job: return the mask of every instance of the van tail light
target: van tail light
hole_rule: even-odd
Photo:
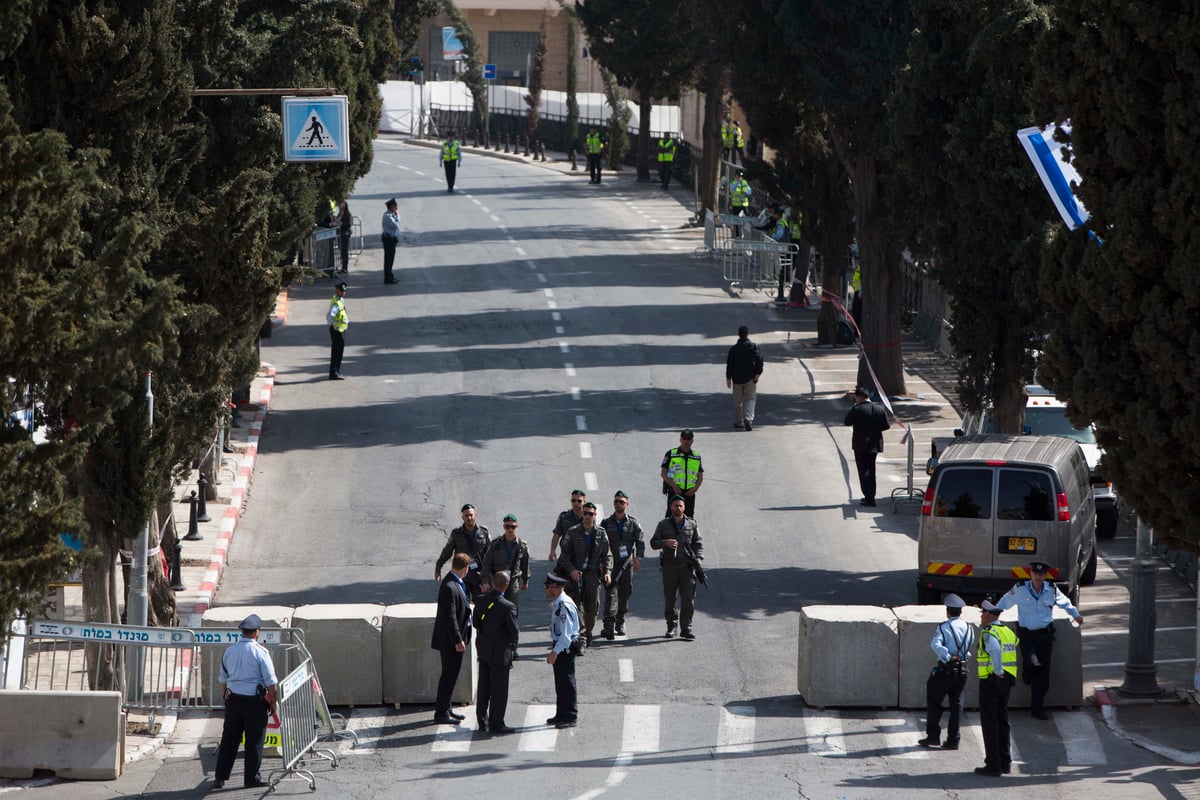
[[[932,512],[932,507],[934,495],[934,490],[932,484],[926,488],[921,509],[921,516],[931,516]]]
[[[1066,493],[1061,492],[1057,494],[1057,499],[1058,521],[1068,522],[1071,518],[1071,514]]]

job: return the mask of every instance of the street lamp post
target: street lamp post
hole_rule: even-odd
[[[1155,580],[1157,565],[1151,554],[1150,529],[1140,518],[1137,527],[1136,552],[1135,560],[1131,569],[1128,647],[1124,682],[1118,690],[1122,695],[1132,697],[1154,697],[1163,694],[1163,689],[1156,683],[1157,668],[1154,657],[1154,639],[1156,624],[1156,591]]]

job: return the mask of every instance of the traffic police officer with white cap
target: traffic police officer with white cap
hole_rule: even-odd
[[[1011,772],[1011,737],[1008,709],[1009,696],[1016,677],[1018,636],[998,620],[1002,609],[985,599],[981,605],[981,627],[977,654],[979,682],[979,709],[981,729],[984,741],[985,765],[974,770],[976,774],[994,777]]]
[[[1018,612],[1018,635],[1021,641],[1022,675],[1024,682],[1031,687],[1031,715],[1040,720],[1050,719],[1044,708],[1044,701],[1050,685],[1050,666],[1054,640],[1053,611],[1056,606],[1064,609],[1079,625],[1083,625],[1083,616],[1055,584],[1044,581],[1050,566],[1043,562],[1035,561],[1030,564],[1030,581],[1017,583],[995,605],[1003,611],[1016,605]]]
[[[230,777],[243,733],[245,737],[244,787],[251,788],[268,786],[259,773],[268,715],[275,707],[278,682],[268,650],[257,642],[262,621],[257,614],[251,614],[240,623],[241,640],[226,650],[222,657],[219,678],[225,702],[224,724],[219,748],[213,788],[220,789]]]
[[[937,626],[930,644],[938,660],[927,681],[927,704],[926,737],[917,742],[924,747],[935,747],[941,744],[942,701],[949,696],[949,718],[944,749],[958,750],[960,721],[963,705],[962,696],[967,677],[967,663],[974,645],[975,636],[973,627],[960,617],[966,604],[959,595],[950,594],[945,597],[947,620]]]

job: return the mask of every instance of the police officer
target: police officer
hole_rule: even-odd
[[[1001,610],[997,605],[985,600],[981,605],[981,626],[977,656],[978,662],[980,719],[985,751],[985,765],[974,770],[976,774],[996,777],[1011,772],[1011,745],[1008,703],[1011,690],[1016,678],[1018,636],[998,620]]]
[[[601,166],[604,143],[595,126],[591,126],[585,138],[585,145],[587,161],[591,184],[601,184],[602,171]]]
[[[550,632],[551,638],[550,652],[545,661],[553,667],[556,696],[556,713],[545,722],[560,729],[576,727],[578,717],[577,688],[575,674],[575,662],[579,629],[579,620],[577,606],[565,593],[566,579],[552,572],[547,575],[545,582],[545,595],[551,602]]]
[[[1050,719],[1044,708],[1044,700],[1049,688],[1051,658],[1054,640],[1053,611],[1055,606],[1063,608],[1079,625],[1083,625],[1083,617],[1073,604],[1055,585],[1045,580],[1049,567],[1043,562],[1035,561],[1030,564],[1030,581],[1016,583],[996,604],[1002,611],[1017,605],[1018,613],[1018,634],[1021,641],[1022,675],[1024,682],[1031,687],[1031,715],[1040,720]]]
[[[278,683],[270,656],[266,648],[257,643],[262,619],[256,614],[250,614],[240,624],[241,640],[226,650],[222,656],[219,677],[225,704],[223,730],[219,746],[213,789],[221,789],[230,777],[243,734],[245,738],[244,787],[251,788],[268,786],[259,773],[268,714],[275,711]]]
[[[661,550],[660,558],[664,595],[664,614],[667,625],[666,638],[675,637],[677,620],[681,627],[681,638],[691,641],[696,638],[692,628],[696,582],[695,573],[687,554],[691,553],[696,560],[702,560],[702,544],[695,521],[685,515],[685,502],[683,497],[676,495],[671,498],[669,506],[671,515],[659,522],[651,539],[651,549]],[[679,599],[677,612],[676,595]]]
[[[463,579],[472,600],[481,594],[482,582],[480,575],[481,560],[488,547],[490,540],[488,529],[482,525],[478,525],[475,507],[468,502],[461,507],[463,525],[452,530],[440,554],[435,566],[435,580],[440,582],[442,578],[441,567],[457,553],[467,554],[470,559],[469,571]]]
[[[721,134],[723,153],[723,159],[730,162],[734,157],[735,136],[734,129],[731,119],[727,117],[724,122],[721,129]]]
[[[518,519],[513,513],[504,515],[503,522],[504,534],[492,539],[483,556],[481,563],[481,590],[486,593],[492,589],[492,576],[501,571],[506,572],[510,578],[503,596],[519,610],[519,601],[520,593],[528,590],[529,572],[529,554],[527,541],[518,538]]]
[[[744,177],[744,172],[739,170],[733,180],[728,184],[731,213],[735,215],[748,215],[752,189]],[[733,236],[742,237],[742,225],[736,225],[733,229]]]
[[[347,288],[346,282],[340,282],[334,287],[335,295],[331,300],[326,314],[331,340],[331,348],[329,372],[329,380],[344,380],[340,371],[345,345],[344,335],[349,325],[348,314],[344,300]]]
[[[445,172],[448,193],[453,193],[457,169],[461,164],[461,146],[457,139],[455,131],[451,130],[448,134],[446,140],[442,143],[440,151],[440,161]]]
[[[967,664],[974,646],[975,636],[972,626],[960,617],[966,602],[956,594],[948,594],[944,601],[948,619],[937,627],[931,641],[931,647],[937,657],[937,662],[927,680],[927,706],[926,737],[917,742],[924,747],[937,747],[941,742],[942,701],[949,696],[949,719],[944,749],[957,750],[960,742],[959,728],[963,705],[962,696],[967,677]]]
[[[677,496],[682,497],[685,503],[685,512],[688,517],[695,517],[695,495],[704,479],[701,455],[691,449],[694,435],[691,429],[684,428],[680,433],[680,446],[666,451],[660,466],[660,475],[663,481],[663,491],[668,497],[666,516],[671,516],[671,499]]]
[[[660,183],[663,190],[668,190],[674,158],[677,144],[669,132],[665,132],[658,143],[658,162]]]
[[[606,588],[605,607],[602,635],[609,641],[616,636],[626,636],[625,621],[632,589],[633,572],[639,570],[645,551],[644,532],[636,518],[628,514],[629,500],[627,494],[618,489],[613,498],[614,513],[602,520],[601,526],[608,535],[610,552],[614,565],[612,578]]]
[[[582,523],[582,507],[586,499],[586,493],[578,488],[571,492],[570,507],[559,514],[552,532],[552,541],[549,560],[556,563],[558,559],[557,551],[560,540],[570,528]]]
[[[596,524],[597,510],[593,503],[585,502],[582,506],[582,523],[570,528],[561,540],[562,551],[557,564],[556,573],[569,579],[567,591],[583,608],[583,635],[585,646],[591,644],[595,622],[598,615],[601,587],[609,586],[613,562],[607,533]]]

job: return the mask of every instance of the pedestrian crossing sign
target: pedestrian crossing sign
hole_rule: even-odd
[[[284,156],[288,162],[348,162],[350,158],[348,138],[348,101],[346,96],[325,97],[283,97],[282,102]]]

